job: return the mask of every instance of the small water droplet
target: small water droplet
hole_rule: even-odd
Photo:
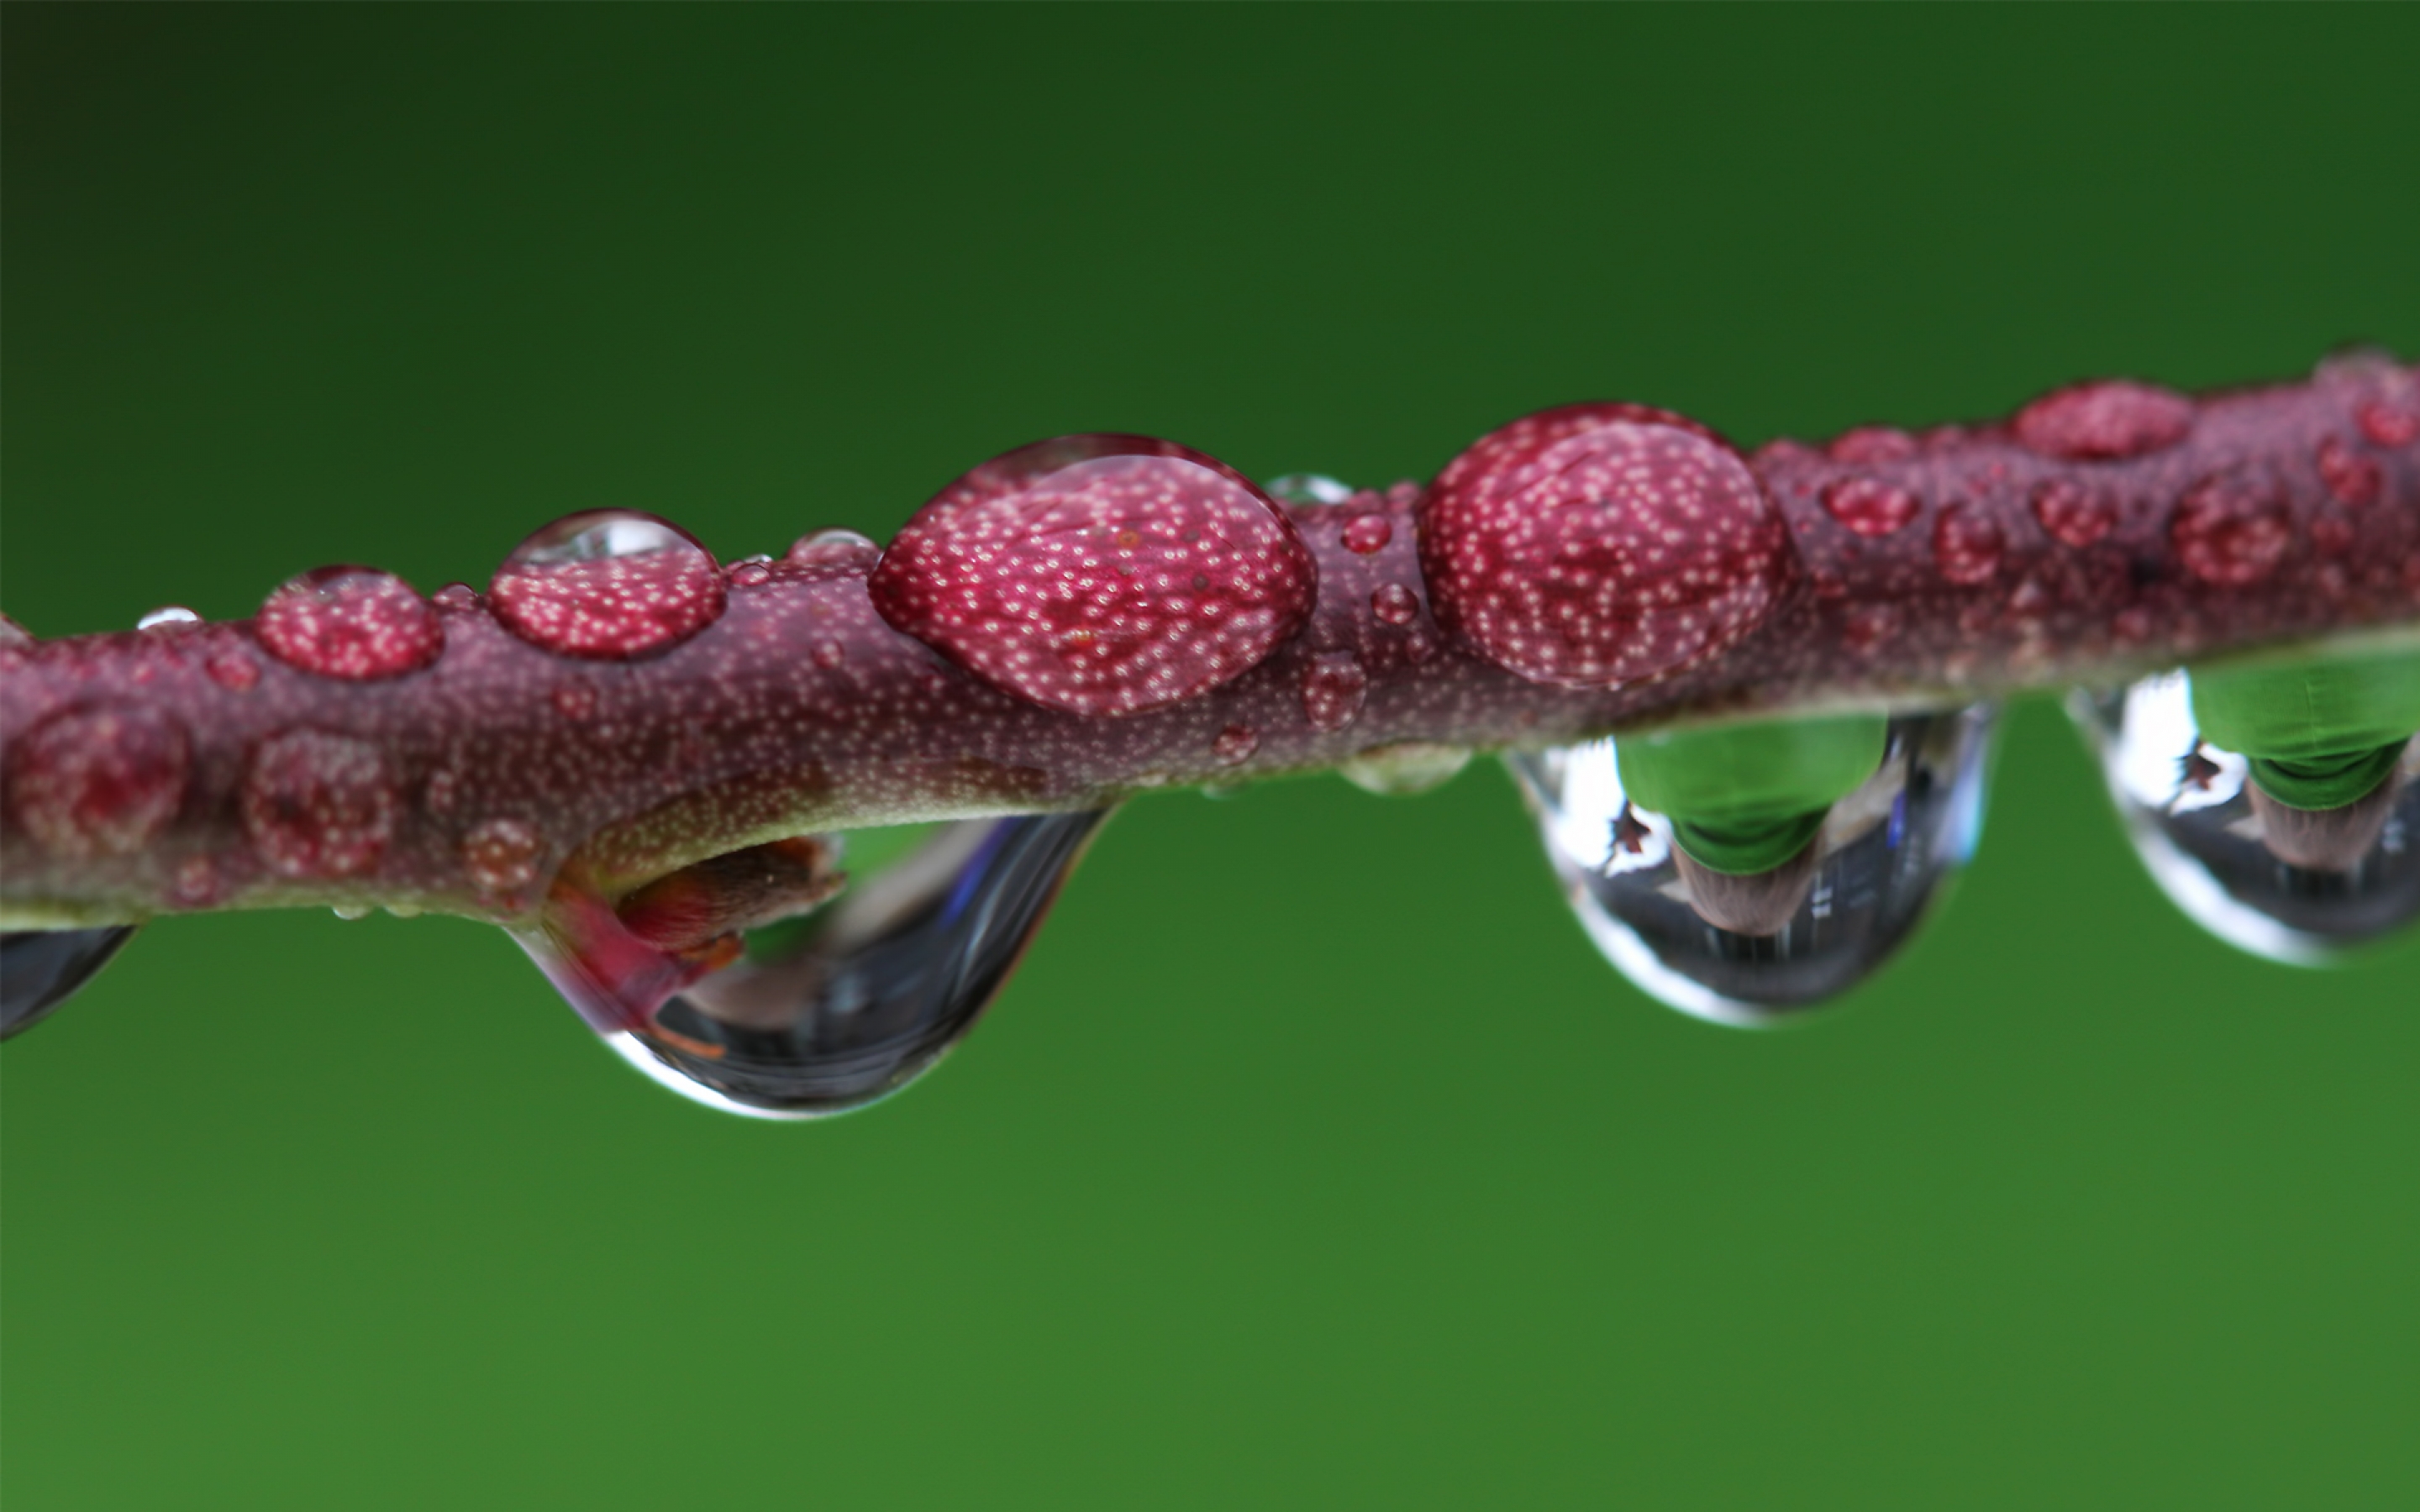
[[[1857,466],[1878,466],[1907,460],[1916,455],[1918,446],[1915,437],[1900,429],[1884,426],[1863,426],[1842,433],[1825,447],[1825,455],[1833,461]]]
[[[83,929],[0,933],[0,1039],[8,1039],[38,1024],[85,985],[134,933],[136,925],[115,925]]]
[[[473,612],[479,606],[479,595],[476,590],[464,582],[453,581],[440,588],[430,598],[431,604],[440,610],[452,613]]]
[[[2335,436],[2324,437],[2317,449],[2314,462],[2324,485],[2336,499],[2350,506],[2364,507],[2377,501],[2382,489],[2383,472],[2377,460],[2359,454]]]
[[[459,847],[466,875],[484,892],[502,895],[525,887],[535,879],[537,865],[544,848],[542,837],[534,825],[516,817],[499,816],[484,820],[465,833]]]
[[[399,578],[373,569],[334,565],[303,574],[280,586],[266,599],[255,624],[255,638],[274,656],[290,666],[318,675],[349,680],[376,680],[402,675],[430,666],[443,651],[444,632],[434,609]]]
[[[1215,759],[1223,764],[1232,764],[1243,762],[1255,753],[1260,744],[1260,735],[1251,726],[1241,724],[1229,724],[1222,729],[1212,744],[1212,752]]]
[[[1468,764],[1473,753],[1469,748],[1423,741],[1405,741],[1372,748],[1347,760],[1339,768],[1347,780],[1365,791],[1381,796],[1410,796],[1427,793],[1453,779]]]
[[[190,856],[178,863],[171,886],[171,899],[180,906],[193,909],[208,908],[219,902],[222,895],[222,882],[217,865],[209,856]]]
[[[567,516],[533,534],[506,559],[490,583],[489,598],[499,621],[526,641],[557,655],[597,660],[626,660],[669,650],[712,625],[723,611],[726,589],[712,557],[696,541],[666,521],[636,511],[603,510]]]
[[[1953,504],[1937,515],[1931,542],[1935,564],[1942,577],[1953,583],[1972,587],[1988,581],[1996,575],[2005,548],[2005,536],[1997,521],[1987,513],[1968,505]]]
[[[1384,548],[1392,539],[1392,525],[1385,515],[1368,514],[1356,517],[1346,524],[1341,534],[1342,544],[1349,550],[1359,555],[1372,555]]]
[[[367,918],[374,910],[373,905],[364,904],[338,904],[332,906],[331,912],[338,918],[347,921],[358,921]]]
[[[1349,651],[1317,654],[1304,667],[1299,687],[1305,717],[1315,730],[1330,733],[1344,729],[1356,719],[1363,707],[1368,688],[1367,671],[1357,656]]]
[[[138,619],[135,627],[139,630],[149,630],[162,627],[196,624],[201,623],[201,617],[195,610],[180,606],[166,606],[149,611]]]
[[[2169,539],[2180,562],[2200,579],[2218,586],[2240,587],[2262,580],[2281,563],[2292,542],[2294,524],[2287,502],[2267,479],[2245,471],[2230,471],[2207,476],[2186,489],[2170,519]]]
[[[1094,718],[1137,715],[1185,701],[1242,675],[1296,632],[1312,609],[1316,568],[1286,512],[1222,462],[1168,440],[1095,434],[1037,443],[973,469],[920,510],[886,550],[867,584],[876,608],[892,628],[914,637],[1000,690],[1044,707]]]
[[[1893,533],[1912,522],[1921,509],[1921,501],[1908,489],[1869,477],[1857,476],[1838,480],[1824,486],[1821,498],[1826,512],[1846,528],[1860,536],[1880,537]]]
[[[1700,864],[1685,874],[1668,817],[1632,809],[1610,740],[1506,757],[1538,820],[1548,856],[1583,928],[1608,962],[1648,995],[1694,1016],[1733,1026],[1762,1026],[1826,1003],[1862,982],[1901,949],[1947,880],[1969,859],[1979,839],[1993,708],[1981,703],[1962,710],[1893,717],[1888,722],[1885,756],[1874,774],[1830,807],[1810,844],[1771,873],[1751,875],[1722,897],[1701,897],[1692,889],[1722,879]],[[1745,913],[1779,913],[1786,904],[1789,918],[1768,933],[1744,933],[1709,920],[1708,913],[1744,924]]]
[[[2356,422],[2366,438],[2381,447],[2400,447],[2420,438],[2420,401],[2405,400],[2400,402],[2372,401],[2362,404],[2356,409]]]
[[[729,580],[735,587],[758,587],[771,579],[772,572],[768,558],[751,558],[733,563],[728,572]]]
[[[304,727],[271,737],[256,751],[245,779],[241,798],[242,820],[255,850],[272,870],[287,877],[340,877],[366,872],[378,863],[394,833],[400,800],[381,752],[365,740]]]
[[[2102,380],[2057,391],[2029,404],[2016,415],[2012,427],[2020,443],[2038,454],[2067,461],[2112,461],[2145,455],[2181,442],[2193,428],[2195,411],[2191,400],[2176,392],[2127,380]]]
[[[1410,624],[1419,616],[1419,599],[1412,590],[1400,583],[1389,582],[1379,585],[1372,591],[1371,603],[1373,616],[1382,623],[1397,626]]]
[[[517,936],[566,995],[626,1059],[650,1078],[695,1102],[745,1116],[800,1119],[853,1111],[894,1093],[922,1076],[964,1038],[1004,985],[1107,810],[950,823],[882,865],[876,846],[858,846],[847,892],[817,913],[771,927],[781,936],[771,950],[721,951],[722,959],[706,969],[654,950],[597,904],[577,922],[559,891],[547,928]]]
[[[205,671],[214,683],[230,691],[246,693],[257,684],[260,673],[258,664],[250,656],[239,651],[226,650],[212,654],[205,663]]]
[[[2408,924],[2420,910],[2420,754],[2407,741],[2420,722],[2420,658],[2407,656],[2253,666],[2228,671],[2159,673],[2114,693],[2076,692],[2069,709],[2099,756],[2107,785],[2138,856],[2171,901],[2205,930],[2245,951],[2290,964],[2319,964]]]
[[[1345,502],[1356,491],[1348,485],[1329,476],[1312,473],[1290,473],[1272,480],[1266,486],[1266,491],[1273,499],[1298,505],[1330,505]]]
[[[168,827],[183,802],[190,764],[190,745],[181,723],[158,708],[101,706],[65,710],[41,720],[8,751],[8,802],[19,823],[43,851],[70,859],[132,855],[151,843]]]
[[[793,565],[870,573],[880,556],[880,547],[866,535],[851,530],[833,528],[810,532],[795,541],[785,554],[785,560]]]
[[[2032,511],[2045,532],[2067,547],[2079,549],[2088,548],[2107,535],[2118,521],[2114,505],[2090,489],[2068,479],[2052,479],[2038,485],[2029,498]]]

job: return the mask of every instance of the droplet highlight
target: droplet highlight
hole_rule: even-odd
[[[1299,687],[1304,716],[1312,728],[1323,733],[1335,733],[1351,725],[1362,710],[1367,697],[1368,680],[1366,670],[1356,655],[1349,652],[1317,654],[1304,668]]]
[[[399,676],[431,666],[444,651],[444,632],[435,609],[401,579],[388,573],[362,567],[332,566],[302,574],[277,588],[263,604],[253,627],[256,640],[277,658],[302,671],[332,678],[365,681]]]
[[[520,639],[558,656],[598,660],[626,660],[666,652],[711,625],[724,610],[726,593],[723,578],[705,548],[667,521],[638,512],[608,510],[568,516],[535,532],[511,554],[491,580],[488,597],[497,619]]]

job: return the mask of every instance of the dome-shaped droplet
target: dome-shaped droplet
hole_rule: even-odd
[[[2192,430],[2195,411],[2190,399],[2173,391],[2126,380],[2102,380],[2057,391],[2029,404],[2016,415],[2012,427],[2020,443],[2038,454],[2063,460],[2094,461],[2118,460],[2146,455],[2180,442]]]
[[[1346,728],[1359,716],[1366,699],[1368,685],[1367,670],[1353,652],[1335,652],[1317,655],[1305,665],[1300,681],[1300,697],[1306,719],[1315,730],[1329,733]]]
[[[1895,717],[1886,723],[1881,763],[1869,778],[1822,811],[1812,838],[1773,868],[1739,876],[1683,861],[1669,816],[1632,807],[1611,740],[1506,757],[1541,825],[1545,849],[1578,920],[1602,953],[1642,991],[1686,1013],[1732,1026],[1761,1026],[1833,1000],[1866,980],[1903,946],[1947,881],[1972,856],[1982,825],[1985,768],[1994,710],[1981,704],[1959,711]]]
[[[2336,437],[2329,435],[2320,441],[2315,451],[2315,466],[2324,485],[2337,501],[2359,509],[2376,501],[2383,487],[2383,472],[2379,463]]]
[[[1373,616],[1386,625],[1400,626],[1411,624],[1419,615],[1419,598],[1411,589],[1401,583],[1388,582],[1380,584],[1372,591],[1371,600]]]
[[[2113,693],[2076,692],[2069,708],[2100,757],[2105,779],[2136,853],[2171,902],[2209,932],[2248,952],[2288,963],[2315,965],[2409,923],[2420,910],[2420,749],[2407,739],[2420,724],[2420,659],[2379,657],[2348,686],[2325,664],[2202,674],[2203,688],[2185,671],[2160,674]],[[2282,758],[2218,744],[2210,735],[2255,748],[2307,736],[2313,719],[2351,737],[2319,762],[2311,748]],[[2211,707],[2212,683],[2236,682],[2218,708]],[[2268,698],[2263,680],[2288,678]],[[2225,720],[2223,728],[2205,732],[2204,717]],[[2341,790],[2314,795],[2313,780]],[[2293,677],[2298,670],[2314,673],[2318,684]]]
[[[0,933],[0,1039],[9,1038],[41,1021],[90,980],[136,931],[132,924],[81,929]]]
[[[842,528],[830,528],[811,532],[799,538],[786,551],[784,561],[793,565],[868,574],[880,557],[880,546],[861,532]]]
[[[713,624],[724,610],[726,587],[713,558],[692,538],[665,520],[638,512],[608,510],[576,514],[556,521],[528,537],[502,564],[489,586],[489,599],[498,620],[520,638],[556,655],[597,660],[625,660],[669,650]]]
[[[1935,567],[1946,580],[1963,586],[1974,586],[1989,581],[1996,575],[2006,546],[2005,534],[1997,522],[1990,514],[1970,505],[1959,504],[1944,509],[1936,518],[1932,538]]]
[[[1232,764],[1245,761],[1256,752],[1260,743],[1260,735],[1251,726],[1241,724],[1229,724],[1214,738],[1211,748],[1214,759],[1224,764]]]
[[[2193,575],[2213,585],[2240,588],[2263,579],[2280,564],[2293,541],[2293,519],[2286,500],[2267,478],[2247,472],[2224,472],[2203,478],[2186,489],[2170,518],[2169,539],[2177,557]]]
[[[963,822],[941,825],[889,856],[882,830],[840,838],[849,890],[804,919],[763,932],[782,938],[701,976],[673,963],[651,971],[644,961],[606,959],[646,949],[633,935],[575,943],[565,931],[524,933],[521,942],[616,1051],[653,1080],[705,1104],[746,1116],[799,1119],[853,1111],[901,1089],[927,1072],[968,1033],[1004,984],[1107,811]]]
[[[1383,549],[1392,539],[1392,525],[1386,516],[1378,514],[1359,515],[1348,521],[1341,532],[1341,540],[1347,549],[1358,555],[1372,555]]]
[[[138,619],[135,627],[139,630],[167,628],[201,623],[201,616],[195,611],[183,606],[170,605],[148,611]]]
[[[275,590],[263,604],[253,628],[259,642],[286,664],[318,675],[350,680],[372,680],[399,676],[432,665],[443,652],[444,633],[437,610],[398,577],[381,571],[353,566],[330,566],[298,576]]]
[[[241,793],[241,818],[256,853],[276,872],[288,877],[334,878],[359,874],[375,867],[394,835],[400,802],[389,766],[377,746],[356,738],[315,729],[298,729],[269,738],[255,752]]]
[[[543,838],[534,825],[518,817],[499,816],[481,821],[463,835],[459,849],[465,872],[482,892],[505,895],[529,885],[537,876],[537,867],[544,851]]]
[[[1856,476],[1835,481],[1823,488],[1821,500],[1827,513],[1854,533],[1869,538],[1892,534],[1913,521],[1921,510],[1921,500],[1911,490],[1869,477]]]
[[[63,859],[131,855],[147,846],[165,830],[183,803],[190,764],[190,745],[181,724],[154,706],[103,706],[64,710],[39,722],[16,742],[8,754],[8,801],[18,823],[42,849]]]
[[[1046,707],[1092,717],[1134,715],[1177,703],[1242,675],[1299,629],[1312,608],[1316,569],[1289,518],[1263,492],[1221,462],[1173,443],[1127,436],[1078,436],[1032,445],[974,469],[923,508],[892,542],[868,582],[876,608],[893,628],[917,638],[1001,690]]]
[[[2117,512],[2111,501],[2080,484],[2067,479],[2045,480],[2033,490],[2029,501],[2036,518],[2047,533],[2067,547],[2079,549],[2088,548],[2106,536],[2117,525]]]
[[[1785,522],[1743,457],[1714,434],[1676,415],[1631,404],[1585,404],[1536,413],[1488,435],[1448,464],[1423,500],[1419,548],[1433,613],[1496,664],[1533,682],[1577,687],[1613,687],[1674,671],[1724,651],[1764,621],[1797,568]]]

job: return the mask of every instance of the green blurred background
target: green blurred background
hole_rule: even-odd
[[[1492,764],[1419,801],[1375,800],[1331,779],[1140,802],[1109,828],[994,1016],[944,1070],[894,1103],[826,1127],[743,1124],[670,1099],[597,1047],[502,934],[456,922],[261,915],[158,924],[68,1012],[6,1051],[6,1494],[9,1508],[782,1505],[2374,1507],[2414,1494],[2420,1358],[2420,946],[2308,974],[2235,955],[2169,909],[2131,857],[2064,718],[2041,700],[2016,711],[1980,861],[1925,937],[1835,1022],[1760,1038],[1684,1022],[1620,982],[1564,913],[1508,784]],[[236,617],[293,570],[341,560],[475,582],[528,528],[576,507],[657,509],[731,559],[836,523],[883,535],[958,470],[1031,438],[1087,428],[1171,434],[1253,471],[1418,477],[1509,416],[1584,395],[1668,404],[1743,439],[2001,412],[2057,380],[2116,371],[2191,387],[2291,375],[2351,337],[2420,352],[2418,9],[146,8],[17,6],[5,11],[5,608],[41,635],[118,628],[163,602]]]

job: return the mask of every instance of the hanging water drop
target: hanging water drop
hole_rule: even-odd
[[[2247,952],[2291,964],[2318,964],[2403,925],[2420,913],[2420,749],[2409,738],[2420,725],[2420,658],[2410,654],[2163,673],[2112,693],[2076,692],[2069,709],[2100,755],[2105,779],[2133,846],[2161,888],[2197,924]]]
[[[0,1040],[11,1037],[40,1022],[90,980],[136,931],[132,924],[53,931],[10,932],[0,934]]]
[[[854,1111],[920,1078],[969,1032],[1012,972],[1108,810],[911,826],[898,837],[882,830],[789,841],[710,862],[649,886],[615,910],[557,891],[547,927],[520,934],[523,946],[613,1049],[652,1079],[701,1103],[749,1117],[800,1119]],[[798,916],[832,895],[845,875],[847,891],[817,912]],[[743,952],[737,931],[755,929]]]
[[[1798,742],[1740,743],[1729,753],[1701,748],[1650,777],[1642,761],[1630,763],[1643,795],[1682,808],[1719,803],[1728,784],[1758,788],[1770,802],[1700,819],[1680,818],[1633,803],[1611,739],[1506,758],[1538,820],[1548,856],[1579,921],[1600,951],[1642,991],[1684,1012],[1729,1026],[1761,1027],[1833,999],[1863,981],[1902,948],[1948,878],[1970,857],[1980,834],[1994,707],[1984,703],[1962,709],[1891,717],[1878,731],[1845,720],[1803,721],[1804,726],[1835,726]]]

